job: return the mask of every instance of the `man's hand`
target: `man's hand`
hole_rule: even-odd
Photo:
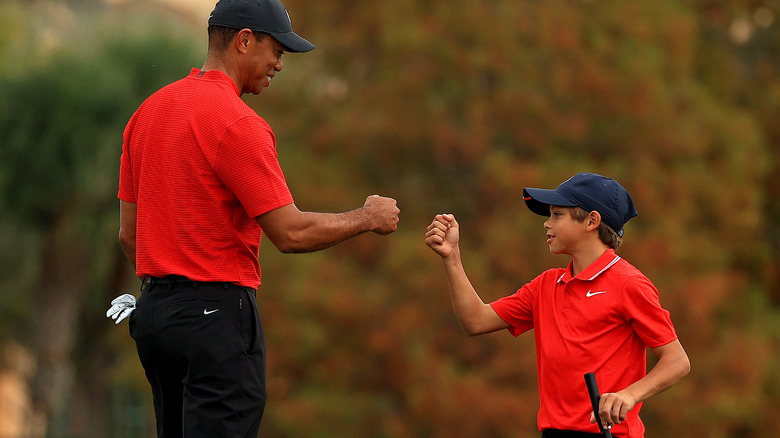
[[[128,317],[134,311],[136,304],[136,297],[130,294],[124,294],[111,301],[111,306],[106,313],[106,316],[115,320],[115,324],[119,324],[124,319]]]
[[[435,216],[434,220],[427,228],[427,232],[425,236],[425,242],[432,250],[443,258],[449,257],[457,249],[459,240],[459,226],[453,215],[449,214],[441,214]]]
[[[378,195],[371,195],[367,197],[362,209],[364,209],[375,218],[375,224],[370,231],[382,235],[387,235],[397,230],[400,210],[397,206],[396,200],[391,198],[382,197]]]

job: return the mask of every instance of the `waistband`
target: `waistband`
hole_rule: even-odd
[[[574,431],[553,429],[545,429],[542,433],[542,438],[602,438],[602,433],[591,433],[578,431]]]
[[[180,275],[169,275],[164,277],[144,277],[142,281],[141,291],[147,290],[150,287],[157,285],[166,285],[170,289],[177,286],[185,286],[193,288],[197,288],[203,286],[212,286],[216,285],[221,287],[226,290],[232,287],[244,287],[237,284],[229,282],[216,282],[196,281]]]

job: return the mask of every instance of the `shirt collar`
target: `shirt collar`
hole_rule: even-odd
[[[223,72],[219,70],[201,70],[197,68],[192,68],[189,77],[194,78],[200,79],[204,79],[212,81],[222,82],[230,85],[239,97],[240,96],[240,92],[235,82]]]
[[[574,278],[576,278],[587,281],[592,281],[620,260],[622,258],[616,255],[615,250],[610,248],[606,251],[594,262]],[[572,280],[572,276],[571,276],[573,261],[570,261],[563,274],[559,277],[558,282],[562,282],[566,283]]]

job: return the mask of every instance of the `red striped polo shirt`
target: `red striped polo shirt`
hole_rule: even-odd
[[[255,288],[260,284],[259,248],[262,230],[254,218],[264,213],[294,202],[277,159],[275,138],[270,126],[240,99],[240,93],[234,82],[222,72],[193,69],[189,76],[162,88],[147,99],[133,115],[124,132],[118,198],[137,204],[136,267],[138,276],[182,275],[198,281],[224,281]]]
[[[610,249],[576,277],[571,276],[571,267],[547,270],[513,294],[490,303],[498,315],[511,326],[508,330],[515,336],[533,328],[535,333],[540,401],[538,424],[540,430],[549,428],[599,433],[598,426],[588,422],[592,411],[583,375],[589,372],[595,372],[600,393],[620,391],[646,375],[646,349],[662,346],[678,339],[668,311],[661,307],[658,292],[648,278]],[[628,419],[613,427],[612,432],[615,436],[636,438],[644,436],[644,426],[638,415],[641,408],[640,402],[628,414]]]

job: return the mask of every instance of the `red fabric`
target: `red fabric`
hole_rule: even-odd
[[[294,202],[277,159],[275,138],[269,125],[241,100],[236,84],[220,71],[201,71],[194,68],[189,76],[163,88],[147,99],[132,117],[125,129],[118,198],[137,205],[136,264],[138,276],[182,275],[198,281],[225,281],[255,288],[260,284],[259,248],[262,230],[254,218],[266,212]]]
[[[540,430],[550,428],[599,433],[598,426],[588,422],[592,411],[583,375],[589,372],[595,372],[600,393],[620,391],[646,375],[646,349],[665,345],[677,338],[669,313],[661,307],[658,292],[651,282],[637,269],[615,254],[614,250],[608,250],[595,262],[576,277],[571,278],[571,264],[565,269],[549,269],[513,294],[490,304],[501,318],[511,325],[509,331],[515,336],[534,328],[536,345],[540,402],[538,425]],[[644,437],[644,426],[638,415],[641,408],[640,402],[628,414],[627,420],[613,427],[612,432],[615,436],[635,438]]]

